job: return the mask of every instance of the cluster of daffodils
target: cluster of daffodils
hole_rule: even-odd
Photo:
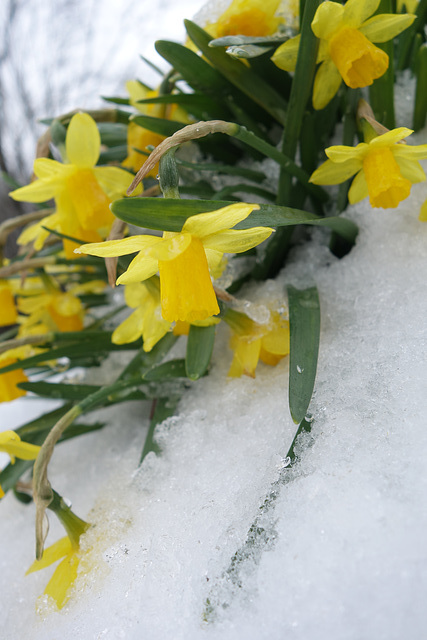
[[[50,413],[28,426],[0,433],[0,450],[9,454],[10,464],[0,471],[0,499],[13,487],[33,497],[36,508],[37,557],[28,574],[58,563],[43,593],[60,609],[71,598],[78,573],[88,570],[81,538],[91,526],[72,512],[48,479],[48,465],[56,443],[100,426],[72,424],[89,410],[129,399],[153,400],[153,416],[142,456],[156,450],[154,432],[157,423],[174,410],[170,379],[175,377],[182,394],[188,382],[208,373],[212,353],[227,362],[229,378],[254,377],[260,362],[273,368],[290,354],[289,399],[292,418],[302,426],[313,390],[320,322],[316,287],[301,291],[289,286],[289,310],[283,298],[263,307],[263,323],[240,311],[248,307],[244,285],[272,278],[286,266],[293,226],[312,223],[331,228],[341,240],[341,254],[351,250],[358,228],[338,215],[344,206],[368,198],[372,208],[394,209],[410,195],[412,185],[427,179],[420,161],[427,159],[427,144],[411,145],[409,135],[425,126],[427,110],[425,0],[398,3],[398,13],[378,13],[379,0],[349,0],[345,3],[313,0],[301,4],[293,0],[232,0],[226,9],[200,26],[189,22],[187,44],[162,41],[157,49],[175,67],[155,89],[133,79],[125,85],[129,98],[111,98],[121,109],[60,115],[45,138],[51,143],[34,162],[34,180],[9,193],[15,201],[36,203],[37,207],[18,239],[18,256],[3,260],[4,227],[0,224],[0,403],[14,400],[28,393],[62,399],[56,424]],[[379,82],[393,81],[393,47],[400,56],[399,68],[419,69],[413,129],[383,121],[393,111],[389,91],[381,91]],[[51,382],[64,356],[68,367],[94,367],[118,350],[131,354],[112,382],[104,387]],[[46,508],[56,513],[67,535],[43,551],[42,525]],[[186,342],[186,359],[170,359],[169,350],[177,339]],[[310,366],[300,369],[297,392],[293,386],[292,367],[302,353]],[[228,351],[214,350],[215,334],[228,331]],[[334,203],[324,186],[339,184],[342,206]],[[263,182],[272,163],[278,163],[278,181]],[[32,482],[17,480],[33,466]],[[212,181],[199,178],[203,170],[216,172]],[[427,199],[418,218],[427,222]],[[25,226],[29,214],[17,219],[16,228]],[[109,291],[108,284],[117,284],[122,295]],[[220,189],[217,173],[227,175]],[[374,110],[367,105],[368,86]],[[342,144],[336,136],[344,129]]]

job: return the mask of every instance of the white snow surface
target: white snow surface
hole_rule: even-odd
[[[322,319],[320,353],[315,393],[311,406],[312,433],[299,438],[297,465],[286,470],[284,460],[295,431],[287,406],[287,359],[274,368],[259,364],[256,378],[226,379],[230,358],[227,327],[219,327],[211,372],[185,393],[176,415],[158,429],[162,455],[149,454],[139,471],[135,471],[148,426],[149,405],[130,403],[92,416],[110,423],[104,430],[57,446],[48,475],[57,491],[71,499],[76,513],[95,524],[82,541],[89,549],[72,597],[60,613],[39,600],[39,614],[34,607],[54,568],[23,576],[34,554],[33,506],[23,506],[9,493],[0,505],[1,558],[0,569],[2,640],[146,639],[225,640],[388,640],[424,638],[426,633],[427,557],[425,539],[427,526],[425,461],[427,456],[426,305],[427,224],[418,221],[418,211],[427,194],[426,184],[414,185],[411,196],[395,210],[374,210],[365,201],[344,213],[361,227],[352,252],[339,261],[328,250],[328,232],[314,228],[311,241],[294,250],[289,264],[276,280],[244,290],[245,297],[259,303],[284,300],[286,283],[302,286],[315,282],[320,292]],[[0,406],[1,429],[12,428],[47,408],[43,401],[26,399]],[[48,545],[64,534],[52,515]],[[102,372],[107,378],[114,374],[114,362]],[[415,142],[426,142],[426,131]]]

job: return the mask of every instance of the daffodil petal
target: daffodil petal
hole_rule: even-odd
[[[158,270],[158,262],[157,260],[142,253],[140,253],[131,262],[126,272],[121,275],[117,280],[117,284],[129,284],[146,280],[156,274]]]
[[[72,118],[68,127],[66,139],[66,150],[68,162],[80,168],[91,168],[95,166],[99,157],[101,141],[99,132],[95,122],[87,113],[77,113]]]
[[[208,263],[209,269],[211,272],[215,272],[217,268],[220,264],[223,258],[223,252],[212,249],[204,245],[204,247]],[[215,278],[215,273],[214,276]]]
[[[127,344],[136,341],[142,334],[142,314],[140,309],[138,308],[115,329],[110,340],[115,344]]]
[[[356,176],[353,181],[348,193],[348,199],[350,204],[354,204],[364,199],[369,195],[368,191],[368,187],[365,175],[362,169]]]
[[[401,145],[395,145],[392,150],[394,155],[396,159],[403,157],[409,158],[414,160],[427,159],[427,144],[421,145],[399,144]]]
[[[141,283],[133,283],[135,284],[126,285],[124,295],[127,306],[132,308],[136,308],[141,305],[143,305],[146,300],[148,300],[150,294],[149,293],[145,284]]]
[[[310,178],[310,182],[320,185],[330,185],[339,184],[347,180],[361,169],[362,163],[354,159],[351,159],[345,162],[335,163],[330,160],[328,160],[316,169]]]
[[[140,236],[133,236],[124,239],[108,241],[100,243],[93,243],[81,245],[78,249],[75,250],[75,253],[81,253],[103,257],[112,257],[125,255],[145,250],[151,247],[155,244],[161,242],[162,238],[155,236],[142,235]]]
[[[171,238],[167,236],[149,250],[147,253],[151,258],[164,261],[172,260],[185,251],[191,243],[191,234],[183,232],[179,234],[173,234]]]
[[[44,179],[37,179],[30,184],[10,192],[8,195],[17,201],[22,201],[38,203],[45,202],[53,198],[61,187],[60,187],[55,179],[46,180]]]
[[[94,167],[94,173],[97,180],[104,192],[113,200],[125,194],[127,189],[132,181],[133,175],[121,168],[117,167]]]
[[[187,232],[197,237],[202,238],[233,227],[238,223],[247,218],[253,210],[259,209],[258,205],[254,204],[240,203],[236,203],[211,212],[199,214],[189,217],[183,225],[182,232]]]
[[[348,0],[344,6],[343,18],[346,25],[350,27],[359,28],[362,23],[375,13],[380,3],[380,0]]]
[[[411,158],[401,157],[397,157],[394,155],[396,161],[398,165],[403,178],[408,179],[412,183],[416,183],[423,182],[426,178],[425,172],[418,161]]]
[[[52,597],[55,601],[59,609],[63,607],[67,600],[70,588],[73,584],[77,576],[79,561],[80,563],[80,557],[74,553],[69,553],[58,566],[52,576],[45,589],[44,594]]]
[[[419,219],[419,220],[423,222],[427,222],[427,199],[423,204],[420,210]]]
[[[384,147],[393,145],[410,136],[414,131],[404,127],[400,127],[389,131],[372,139],[370,143],[369,143],[371,148],[378,147]]]
[[[333,98],[336,94],[341,84],[342,80],[341,76],[337,68],[331,59],[329,58],[322,62],[316,74],[314,83],[313,94],[313,107],[317,110],[323,109]]]
[[[149,90],[145,87],[139,82],[135,80],[127,81],[125,85],[130,97],[130,103],[133,107],[138,109],[144,113],[146,109],[146,105],[138,104],[138,101],[146,98]]]
[[[255,227],[255,228],[243,230],[227,230],[223,231],[204,239],[203,243],[206,248],[212,249],[226,253],[240,253],[248,250],[256,246],[265,240],[273,233],[274,229],[267,227]]]
[[[362,34],[372,42],[377,43],[381,43],[386,42],[394,38],[406,29],[412,24],[416,17],[415,15],[406,13],[401,15],[387,14],[378,15],[374,16],[365,22],[359,29]]]
[[[42,558],[34,561],[27,571],[26,575],[45,568],[49,566],[71,552],[72,548],[70,540],[68,536],[65,536],[44,550]]]
[[[56,176],[63,176],[68,170],[69,172],[69,167],[55,160],[48,158],[37,158],[34,162],[33,170],[35,175],[39,178],[48,179],[53,178]]]
[[[313,33],[319,38],[324,39],[328,39],[340,26],[344,12],[344,7],[340,4],[335,2],[328,1],[324,2],[318,7],[311,25]]]
[[[335,145],[326,149],[325,152],[328,158],[335,163],[339,163],[346,162],[350,160],[355,160],[361,162],[361,161],[368,150],[369,149],[369,145],[365,143],[360,143],[355,147],[351,147],[343,145]]]
[[[274,54],[271,59],[278,68],[292,73],[295,70],[300,42],[300,34],[280,45]]]

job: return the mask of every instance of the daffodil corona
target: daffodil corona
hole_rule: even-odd
[[[382,76],[387,70],[389,63],[388,55],[372,43],[385,43],[409,27],[415,19],[415,15],[409,14],[394,15],[390,14],[373,15],[380,4],[380,0],[349,0],[344,4],[328,1],[322,3],[317,10],[312,23],[312,30],[320,41],[317,62],[321,63],[315,77],[313,92],[313,105],[315,109],[323,109],[333,98],[339,89],[342,79],[350,88],[359,88],[371,85],[374,80]],[[296,36],[279,47],[272,59],[277,66],[287,71],[294,71],[298,54],[300,36]]]
[[[124,255],[139,252],[128,267],[127,271],[118,278],[117,284],[127,284],[144,281],[159,272],[162,315],[164,319],[170,322],[179,321],[191,322],[203,320],[220,312],[210,276],[209,268],[215,269],[221,261],[224,253],[239,253],[254,247],[269,237],[274,229],[266,227],[258,227],[242,230],[231,229],[248,216],[258,205],[242,203],[237,203],[215,211],[195,215],[188,218],[179,233],[165,231],[162,238],[145,235],[130,237],[126,239],[81,246],[75,251],[105,257]]]
[[[225,11],[220,16],[216,22],[207,24],[205,28],[214,38],[232,35],[261,36],[265,36],[273,34],[278,31],[280,25],[284,23],[284,19],[279,14],[280,5],[282,4],[281,0],[233,0]]]
[[[427,158],[427,145],[410,146],[401,142],[412,133],[412,130],[402,127],[374,137],[367,143],[361,143],[354,147],[343,146],[339,145],[330,147],[324,151],[329,159],[317,169],[310,178],[311,182],[321,185],[339,184],[356,174],[349,191],[348,196],[350,204],[354,204],[369,196],[370,204],[374,207],[393,208],[409,196],[412,184],[423,181],[427,178],[418,160]]]

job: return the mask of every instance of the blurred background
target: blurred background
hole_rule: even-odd
[[[76,109],[95,109],[109,106],[99,96],[126,96],[125,80],[138,78],[156,87],[160,76],[141,59],[140,54],[165,70],[166,64],[156,53],[153,44],[156,39],[168,39],[183,42],[185,37],[183,18],[192,18],[203,4],[203,0],[185,0],[176,3],[171,0],[140,1],[130,0],[0,0],[0,170],[20,184],[26,184],[30,180],[36,141],[46,128],[38,121]],[[25,205],[13,201],[6,195],[11,188],[3,177],[0,181],[0,221],[23,212]]]

